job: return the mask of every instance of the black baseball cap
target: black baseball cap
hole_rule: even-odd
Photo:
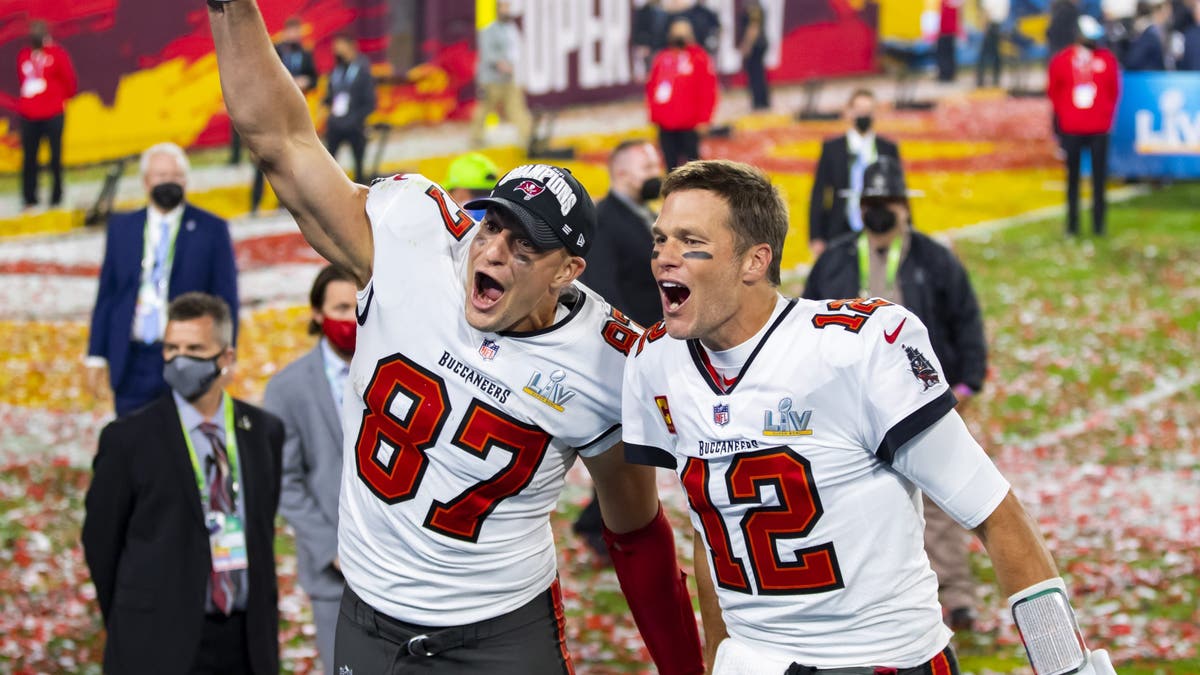
[[[530,164],[517,167],[501,178],[488,197],[475,199],[463,205],[467,209],[497,208],[512,216],[526,232],[531,240],[541,249],[566,248],[571,255],[586,257],[596,226],[596,211],[593,201],[580,183],[567,169],[545,164]]]
[[[859,195],[860,199],[902,199],[912,196],[919,196],[919,194],[908,190],[903,171],[898,161],[888,156],[882,156],[864,169],[862,189]]]

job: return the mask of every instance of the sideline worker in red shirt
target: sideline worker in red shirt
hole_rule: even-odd
[[[1068,236],[1079,234],[1079,214],[1078,209],[1081,154],[1084,147],[1090,150],[1093,194],[1093,231],[1097,236],[1105,233],[1107,161],[1109,138],[1120,88],[1118,62],[1110,51],[1096,44],[1104,35],[1103,26],[1091,16],[1083,15],[1078,20],[1077,42],[1054,55],[1049,64],[1048,81],[1048,94],[1060,126],[1067,164]]]
[[[51,206],[60,205],[62,198],[61,138],[63,133],[65,104],[77,91],[76,75],[66,50],[52,42],[46,23],[34,20],[30,26],[30,45],[19,52],[17,63],[19,90],[17,111],[21,119],[21,135],[23,154],[23,196],[25,208],[30,209],[38,204],[37,186],[38,152],[43,137],[50,142],[50,167],[54,178],[50,202]]]
[[[705,49],[696,43],[692,27],[688,20],[681,18],[671,22],[668,32],[668,46],[655,57],[646,86],[646,93],[651,122],[659,128],[659,140],[668,172],[689,161],[699,159],[699,130],[708,126],[716,106],[717,94],[717,81],[712,61]]]

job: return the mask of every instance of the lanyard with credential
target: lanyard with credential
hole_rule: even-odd
[[[151,229],[151,217],[148,209],[146,222],[144,226],[144,234],[143,267],[152,270],[154,265],[155,260],[150,237]],[[173,225],[170,229],[170,242],[164,262],[164,267],[169,268],[173,263],[173,259],[178,235],[180,228],[178,225]],[[164,273],[163,277],[164,283],[170,275]]]
[[[236,512],[240,489],[238,477],[239,473],[239,465],[232,399],[227,392],[223,396],[223,405],[225,409],[225,432],[226,450],[229,458],[232,493],[232,506]],[[188,429],[180,416],[180,421],[185,441],[193,468],[204,514],[209,514],[209,495],[206,489],[206,481]]]
[[[864,234],[858,238],[858,257],[860,281],[860,295],[865,298],[871,295],[869,284],[871,263],[869,245],[867,238]],[[886,262],[886,281],[889,288],[894,287],[900,261],[901,247],[901,237],[895,237],[889,247]]]

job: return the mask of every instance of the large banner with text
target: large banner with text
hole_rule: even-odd
[[[65,162],[73,167],[134,154],[157,142],[172,141],[186,147],[216,146],[229,141],[230,127],[222,100],[204,0],[0,0],[0,68],[15,67],[17,51],[26,45],[30,22],[39,18],[49,24],[52,37],[70,53],[79,75],[79,93],[67,103],[63,144]],[[402,126],[467,118],[474,102],[475,30],[491,20],[496,3],[488,0],[258,0],[269,31],[276,35],[290,16],[304,21],[306,46],[313,49],[319,71],[324,74],[333,66],[330,44],[335,34],[351,34],[373,62],[379,85],[379,107],[371,122]],[[521,36],[519,75],[535,106],[550,107],[636,96],[639,92],[630,46],[632,15],[645,0],[511,0]],[[769,79],[778,84],[874,70],[879,6],[874,0],[765,0]],[[717,68],[734,87],[744,82],[736,42],[743,0],[707,0],[722,22]],[[0,78],[0,170],[14,173],[20,166],[19,120],[15,113],[16,80]],[[319,127],[323,116],[323,84],[308,99]],[[691,2],[674,0],[663,5],[683,7]]]
[[[1200,72],[1137,72],[1123,74],[1122,89],[1110,145],[1110,173],[1116,177],[1184,179],[1200,179]]]

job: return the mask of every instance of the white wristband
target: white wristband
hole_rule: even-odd
[[[1012,595],[1008,600],[1009,607],[1027,653],[1031,665],[1036,675],[1065,675],[1079,671],[1087,662],[1087,651],[1067,595],[1065,583],[1060,576],[1042,581]]]

